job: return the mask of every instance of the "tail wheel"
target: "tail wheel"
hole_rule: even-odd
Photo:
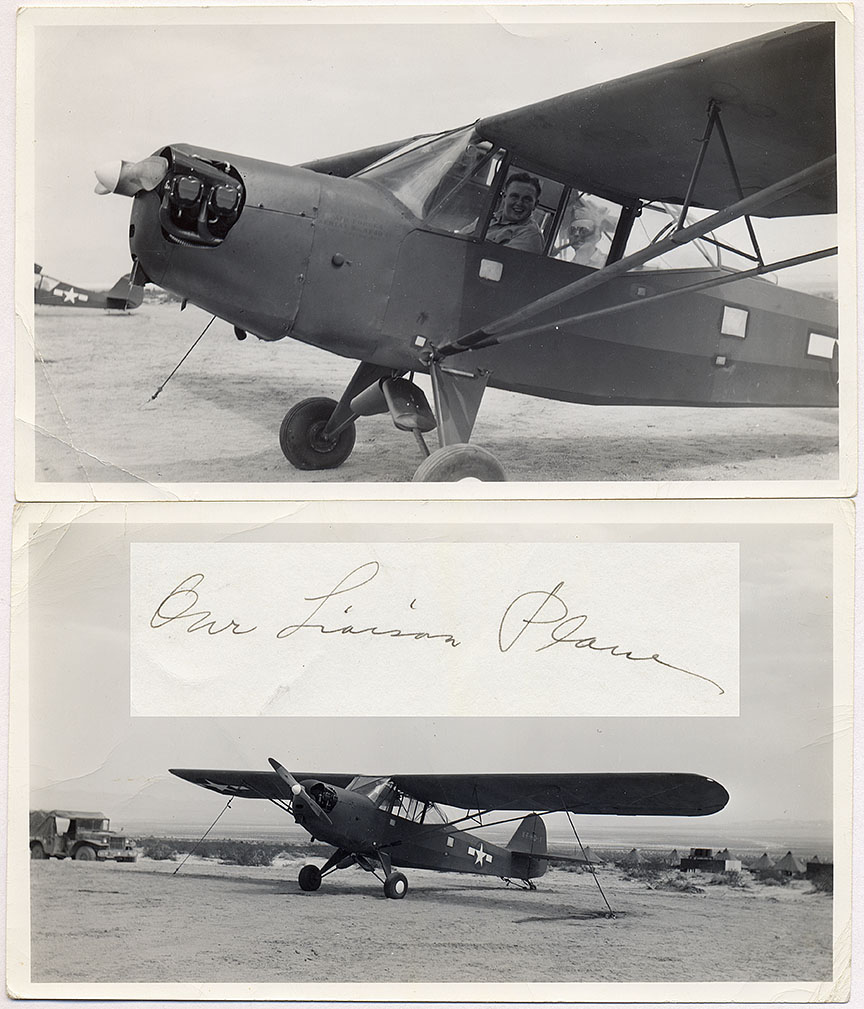
[[[392,899],[403,899],[408,890],[408,881],[404,874],[400,872],[395,872],[386,878],[384,885],[384,892],[386,897]]]
[[[315,891],[321,886],[321,873],[318,867],[310,864],[302,867],[299,873],[298,880],[300,888],[305,891]]]
[[[49,858],[41,843],[36,842],[30,846],[30,858],[33,860],[43,860]]]
[[[333,438],[323,438],[323,432],[337,404],[334,400],[324,397],[314,397],[302,401],[291,408],[285,416],[280,427],[279,442],[284,455],[292,465],[301,470],[318,470],[336,468],[346,460],[354,448],[356,433],[353,421]]]
[[[466,479],[474,479],[482,481],[507,481],[504,469],[491,453],[478,446],[466,443],[449,445],[432,452],[420,465],[413,476],[413,482],[451,482]]]
[[[96,860],[97,856],[96,850],[91,845],[81,845],[75,852],[73,858],[76,860],[80,860],[91,861]]]

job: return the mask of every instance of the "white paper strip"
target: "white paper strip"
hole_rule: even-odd
[[[738,546],[720,543],[409,543],[133,544],[131,560],[131,713],[144,716],[481,715],[729,716],[738,714]]]

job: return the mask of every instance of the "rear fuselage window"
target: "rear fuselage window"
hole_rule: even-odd
[[[815,357],[832,360],[837,348],[837,339],[827,335],[816,332],[810,332],[808,337],[807,356]]]
[[[749,311],[746,309],[729,305],[724,305],[721,323],[721,334],[740,338],[743,339],[747,336],[747,325],[749,317]]]

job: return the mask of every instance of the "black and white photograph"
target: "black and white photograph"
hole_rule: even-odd
[[[16,490],[25,500],[101,500],[394,497],[460,497],[843,496],[854,492],[856,477],[854,162],[851,8],[820,4],[503,7],[152,7],[29,7],[18,18],[18,94]]]
[[[670,1001],[686,1002],[843,1001],[849,994],[851,866],[852,507],[848,502],[497,502],[436,503],[319,503],[292,510],[276,504],[29,504],[18,511],[14,532],[8,981],[10,994],[29,998],[542,1001]],[[470,655],[477,675],[447,678],[462,652]],[[415,680],[418,669],[441,706],[425,708]],[[699,581],[711,606],[689,610]],[[643,619],[631,594],[640,581]],[[418,558],[405,575],[399,558]]]

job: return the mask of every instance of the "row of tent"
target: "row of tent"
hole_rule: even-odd
[[[765,851],[749,868],[757,871],[774,869],[794,874],[803,874],[807,872],[808,866],[808,860],[795,856],[790,850],[781,858],[774,862]],[[629,866],[656,862],[655,859],[647,859],[634,847],[621,858],[616,860],[616,864],[622,866]],[[673,849],[663,860],[667,865],[672,867],[680,865],[681,857],[677,849]],[[719,861],[733,859],[727,847],[712,857]],[[592,861],[600,861],[590,851],[590,847],[585,847],[586,856],[590,855]],[[819,856],[815,855],[809,860],[809,864],[821,864]]]

